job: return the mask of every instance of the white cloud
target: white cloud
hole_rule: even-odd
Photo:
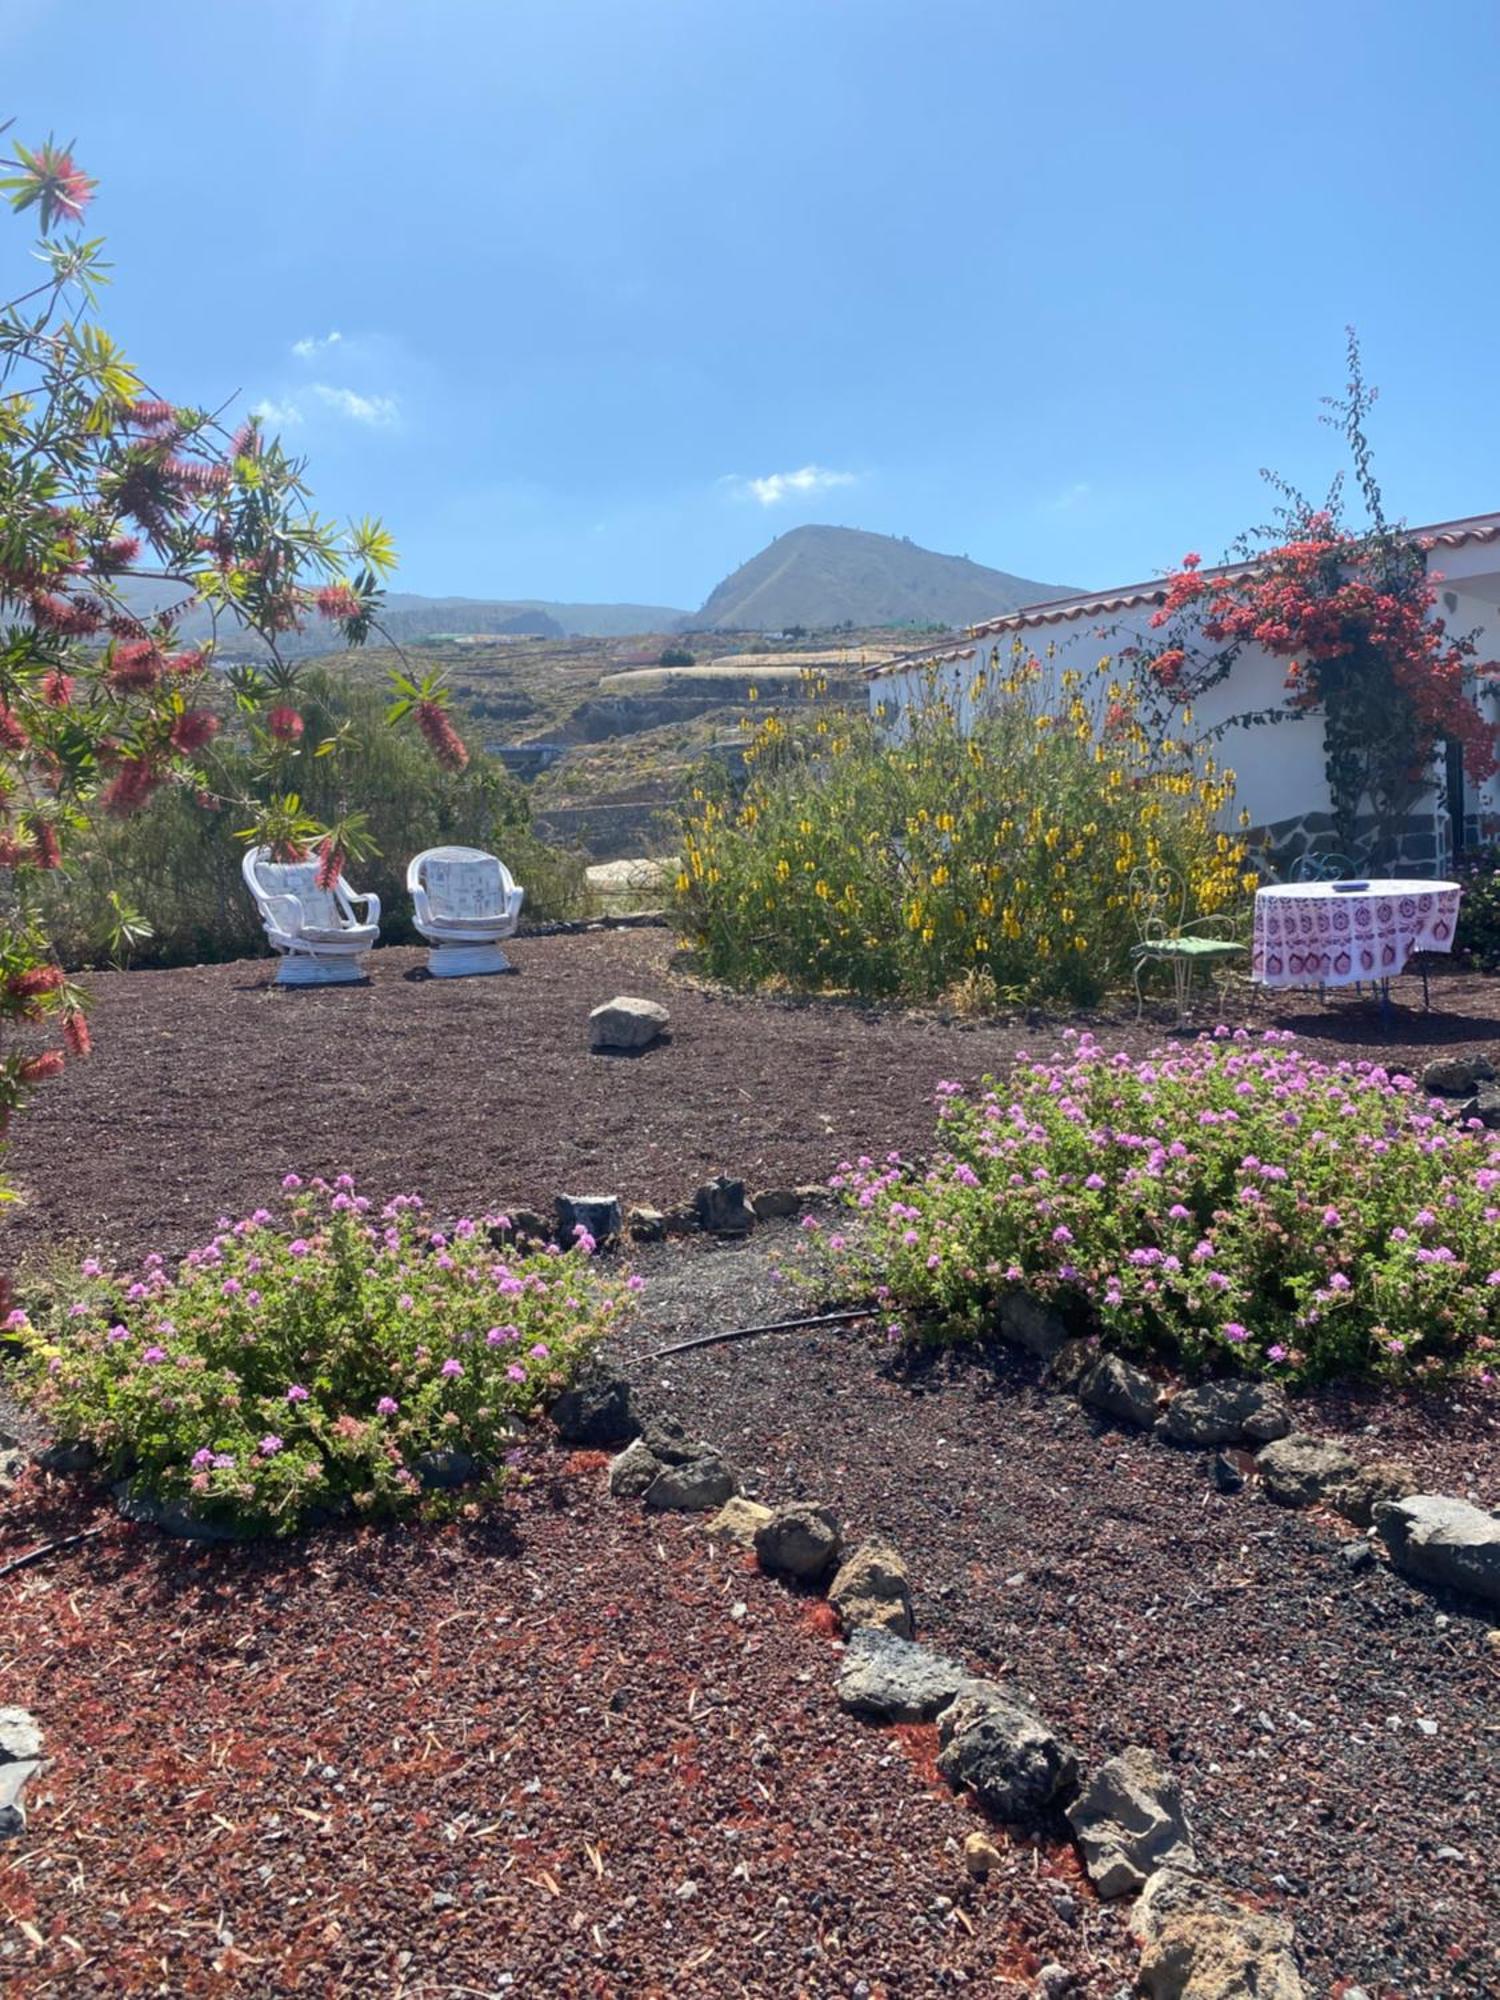
[[[380,428],[395,423],[400,411],[396,398],[382,395],[364,395],[349,389],[316,382],[311,390],[325,405],[353,421]]]
[[[296,356],[303,359],[309,359],[342,342],[344,336],[337,330],[332,330],[325,336],[320,338],[316,336],[307,336],[297,340],[292,345],[291,351]]]
[[[1055,513],[1071,511],[1085,504],[1091,496],[1092,488],[1088,481],[1078,481],[1059,492],[1043,503],[1043,511]]]
[[[788,499],[808,497],[857,483],[857,475],[851,472],[834,470],[810,464],[792,471],[778,472],[760,478],[734,479],[731,483],[742,496],[752,498],[764,507],[775,506]]]
[[[268,426],[277,429],[290,428],[303,423],[302,411],[293,403],[280,403],[268,398],[264,398],[253,406],[251,414]]]

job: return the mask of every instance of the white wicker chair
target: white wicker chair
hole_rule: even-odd
[[[459,977],[500,972],[510,969],[498,941],[516,933],[525,894],[497,857],[480,850],[459,846],[444,846],[420,852],[410,863],[406,882],[413,901],[415,927],[430,945],[428,967],[435,977]]]
[[[365,976],[360,960],[378,942],[380,906],[378,895],[361,895],[340,882],[328,890],[317,885],[318,861],[275,862],[268,847],[256,846],[246,854],[242,867],[243,878],[253,897],[272,948],[283,956],[275,983],[288,986],[357,983]],[[365,920],[361,923],[352,905],[365,904]]]

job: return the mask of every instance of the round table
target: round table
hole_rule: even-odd
[[[1258,889],[1254,900],[1252,979],[1268,988],[1337,987],[1384,981],[1401,973],[1413,951],[1451,950],[1461,895],[1460,885],[1447,881],[1393,879],[1368,881],[1361,889],[1341,892],[1330,882],[1289,883]]]

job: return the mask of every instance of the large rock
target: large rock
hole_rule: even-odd
[[[114,1483],[111,1489],[117,1511],[123,1519],[137,1525],[152,1527],[173,1538],[209,1543],[220,1543],[246,1539],[246,1531],[228,1521],[203,1516],[184,1499],[161,1497],[125,1478]]]
[[[865,1627],[879,1627],[909,1641],[913,1632],[912,1598],[907,1570],[897,1550],[884,1540],[872,1539],[860,1545],[840,1566],[829,1589],[829,1601],[838,1613],[846,1634]]]
[[[436,1449],[418,1455],[412,1462],[412,1470],[425,1489],[436,1490],[454,1489],[479,1479],[483,1474],[486,1466],[477,1458],[460,1450]]]
[[[1202,1448],[1244,1442],[1265,1443],[1283,1437],[1291,1430],[1291,1418],[1281,1391],[1273,1385],[1232,1377],[1184,1391],[1170,1402],[1163,1424],[1165,1435],[1174,1442]]]
[[[648,1419],[643,1425],[641,1435],[643,1444],[664,1464],[682,1464],[711,1448],[703,1441],[692,1438],[681,1423],[670,1416],[661,1415]]]
[[[21,1793],[39,1767],[43,1743],[42,1732],[31,1715],[21,1707],[0,1706],[0,1839],[16,1837],[24,1831],[26,1822]]]
[[[848,1642],[837,1676],[837,1695],[845,1709],[882,1720],[898,1722],[928,1722],[949,1706],[969,1678],[961,1665],[876,1626],[857,1629]]]
[[[1015,1823],[1033,1820],[1072,1795],[1077,1785],[1078,1759],[1035,1712],[997,1684],[971,1679],[937,1718],[941,1747],[936,1761],[940,1771],[953,1785],[971,1787],[983,1803],[1004,1820]]]
[[[744,1180],[720,1174],[697,1190],[693,1201],[699,1226],[705,1232],[720,1235],[741,1235],[749,1233],[755,1227],[756,1215],[746,1201]]]
[[[1484,1055],[1440,1057],[1429,1062],[1421,1074],[1422,1088],[1431,1095],[1466,1097],[1475,1093],[1481,1084],[1493,1082],[1496,1076],[1495,1065]]]
[[[1156,1418],[1159,1385],[1142,1370],[1115,1354],[1101,1354],[1091,1363],[1079,1382],[1078,1395],[1084,1404],[1117,1422],[1141,1428],[1149,1428]]]
[[[754,1548],[762,1567],[769,1572],[812,1584],[822,1583],[836,1563],[841,1545],[841,1529],[837,1518],[829,1508],[804,1502],[794,1502],[773,1509],[771,1517],[756,1530]]]
[[[771,1508],[749,1499],[737,1496],[730,1498],[704,1525],[704,1533],[749,1551],[753,1551],[755,1532],[773,1516]]]
[[[1411,1466],[1400,1460],[1374,1460],[1357,1466],[1353,1473],[1329,1495],[1331,1503],[1340,1514],[1361,1528],[1367,1529],[1373,1524],[1375,1506],[1381,1502],[1404,1499],[1421,1491],[1421,1478]]]
[[[88,1440],[58,1440],[39,1448],[34,1454],[35,1463],[44,1472],[56,1474],[69,1474],[94,1470],[100,1462],[97,1448]]]
[[[1146,1748],[1133,1745],[1096,1769],[1066,1814],[1076,1833],[1088,1873],[1102,1897],[1115,1897],[1138,1891],[1156,1869],[1169,1865],[1188,1870],[1196,1868],[1196,1858],[1175,1775]]]
[[[664,1461],[657,1456],[642,1439],[637,1439],[611,1461],[608,1478],[610,1493],[619,1498],[642,1498],[664,1469]]]
[[[669,1009],[657,1002],[630,996],[616,996],[613,1000],[592,1010],[589,1017],[589,1044],[593,1051],[631,1051],[648,1047],[664,1033],[670,1022]]]
[[[997,1309],[996,1324],[1002,1338],[1029,1351],[1045,1361],[1051,1361],[1068,1340],[1068,1331],[1060,1315],[1051,1307],[1023,1290],[1015,1289],[1002,1294]]]
[[[684,1463],[664,1466],[644,1495],[647,1509],[662,1511],[704,1512],[720,1508],[737,1493],[738,1480],[734,1470],[719,1451],[710,1449]]]
[[[1247,1909],[1210,1882],[1173,1866],[1153,1872],[1132,1911],[1131,1928],[1144,1945],[1138,1976],[1140,1989],[1152,2000],[1302,2000],[1303,1988],[1295,1959],[1293,1926],[1280,1916]]]
[[[621,1203],[617,1196],[601,1194],[564,1194],[555,1198],[556,1240],[565,1248],[572,1248],[582,1230],[598,1245],[612,1243],[619,1238],[623,1224]]]
[[[1462,1121],[1476,1119],[1490,1130],[1500,1129],[1500,1086],[1484,1083],[1458,1105],[1456,1115]]]
[[[1374,1510],[1375,1523],[1397,1569],[1418,1580],[1467,1593],[1500,1607],[1500,1519],[1458,1498],[1420,1493],[1404,1499],[1377,1503]]]
[[[560,1437],[566,1443],[585,1448],[597,1448],[626,1443],[641,1433],[642,1424],[634,1408],[630,1381],[616,1373],[592,1371],[555,1401],[551,1413]]]
[[[774,1188],[760,1191],[753,1196],[750,1205],[758,1221],[768,1221],[799,1216],[805,1211],[797,1190],[790,1188]]]
[[[1358,1470],[1358,1462],[1349,1451],[1332,1441],[1309,1433],[1292,1433],[1262,1448],[1255,1461],[1269,1497],[1280,1504],[1295,1507],[1311,1506],[1342,1485]]]

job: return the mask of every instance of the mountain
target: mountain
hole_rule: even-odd
[[[439,634],[609,637],[675,630],[688,616],[682,609],[649,605],[562,603],[540,600],[489,600],[458,597],[427,597],[412,593],[392,592],[385,599],[380,622],[398,643],[409,643]],[[293,659],[329,652],[340,644],[337,634],[316,617],[309,617],[304,632],[284,635],[279,645],[284,657]],[[219,650],[225,659],[247,658],[263,650],[259,642],[235,628],[231,619],[223,620]],[[157,585],[140,585],[130,592],[132,605],[144,612],[178,600],[182,592]],[[210,636],[211,620],[201,609],[183,618],[179,630],[184,643],[196,643]]]
[[[789,530],[719,584],[688,624],[691,629],[751,630],[828,629],[848,621],[857,627],[912,625],[963,626],[1050,598],[1072,595],[1071,588],[1033,581],[959,557],[928,551],[905,539],[841,527],[810,525]]]

